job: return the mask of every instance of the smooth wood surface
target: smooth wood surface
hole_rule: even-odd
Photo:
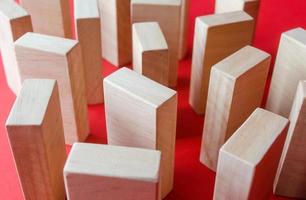
[[[211,67],[223,59],[247,45],[250,45],[252,40],[253,34],[254,20],[242,10],[235,12],[197,17],[196,22],[193,49],[191,76],[189,99],[190,104],[196,113],[200,114],[204,114],[206,105]]]
[[[188,48],[188,22],[189,16],[190,0],[182,0],[181,20],[180,30],[179,43],[179,49],[178,56],[179,60],[180,60],[184,59],[187,54]]]
[[[171,191],[173,187],[174,153],[176,133],[177,105],[177,95],[176,91],[172,90],[149,79],[127,68],[122,68],[104,79],[105,105],[108,144],[114,145],[156,149],[161,150],[162,154],[161,173],[161,177],[162,199]]]
[[[79,41],[33,33],[27,33],[15,42],[15,47],[17,60],[22,80],[30,78],[46,78],[58,80],[61,108],[62,111],[66,145],[78,141],[84,141],[89,133],[87,110],[87,106],[83,68],[83,63],[80,44],[77,42]]]
[[[218,164],[214,194],[214,200],[227,199],[244,200],[248,199],[265,200],[269,199],[271,193],[273,188],[273,183],[288,129],[289,120],[271,112],[258,108],[251,115],[244,123],[222,147],[220,150]]]
[[[66,152],[65,148],[63,127],[60,106],[58,88],[55,80],[39,79],[30,79],[24,81],[23,86],[14,104],[7,120],[6,125],[10,146],[13,154],[19,177],[25,199],[38,200],[42,199],[55,200],[65,200],[65,191],[62,171],[66,160]]]
[[[242,124],[256,108],[261,106],[263,96],[270,63],[270,55],[260,50],[250,46],[246,46],[213,66],[211,72],[206,112],[205,116],[200,157],[200,161],[205,165],[214,171],[216,170],[219,150],[221,147]]]
[[[69,200],[82,200],[86,199],[95,200],[101,199],[108,200],[118,199],[133,200],[159,200],[160,195],[159,185],[161,152],[154,150],[148,150],[137,148],[122,147],[107,145],[75,143],[72,148],[68,158],[64,169],[65,179],[65,184]]]

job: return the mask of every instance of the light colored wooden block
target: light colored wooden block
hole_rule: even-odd
[[[306,80],[306,31],[301,28],[297,28],[287,31],[282,34],[276,59],[272,78],[270,88],[269,95],[267,100],[266,109],[285,117],[289,117],[290,111],[294,98],[298,83],[301,80]]]
[[[66,152],[65,148],[63,127],[60,106],[58,88],[55,80],[39,79],[24,80],[23,86],[13,106],[6,123],[7,131],[10,145],[14,158],[25,199],[37,200],[41,199],[58,200],[65,200],[65,193],[64,182],[62,173],[66,159]]]
[[[161,150],[162,154],[161,173],[161,177],[162,199],[170,192],[173,187],[174,155],[176,132],[177,106],[177,95],[176,91],[172,90],[153,81],[133,71],[123,67],[122,69],[112,74],[104,79],[104,87],[106,120],[108,144]]]
[[[181,0],[131,0],[131,19],[132,23],[143,22],[147,22],[154,21],[158,22],[165,37],[168,45],[169,51],[170,77],[171,75],[170,84],[171,88],[177,86],[177,78],[178,58],[179,40],[180,34],[181,20],[181,16],[182,4]]]
[[[188,49],[188,29],[189,11],[190,4],[189,0],[182,0],[181,20],[180,26],[179,49],[178,56],[179,60],[180,60],[184,59],[187,53]]]
[[[103,93],[101,63],[101,35],[100,16],[99,11],[98,4],[97,0],[74,0],[76,33],[77,38],[79,41],[82,48],[82,52],[84,64],[84,72],[85,76],[86,90],[87,100],[88,104],[94,104],[103,103]]]
[[[282,151],[286,136],[289,123],[287,119],[268,111],[257,108],[246,121],[222,147],[220,150],[218,164],[214,194],[214,200],[232,199],[239,200],[253,199],[260,200],[268,200],[273,188],[273,183]]]
[[[133,70],[157,82],[166,86],[169,86],[170,77],[169,60],[169,53],[168,46],[160,27],[157,22],[147,22],[143,23],[137,23],[133,24]]]
[[[0,3],[0,46],[3,64],[4,69],[8,85],[12,91],[16,94],[18,94],[20,90],[22,85],[20,79],[19,72],[16,60],[15,52],[13,44],[14,44],[14,41],[27,32],[32,32],[32,27],[31,18],[26,11],[19,6],[15,1],[11,0],[1,0]]]
[[[290,122],[288,133],[282,155],[277,174],[274,184],[274,193],[280,195],[289,197],[296,198],[306,199],[306,156],[305,158],[306,148],[305,144],[306,140],[306,127],[305,123],[306,109],[306,81],[300,81],[297,90],[296,94],[289,118]]]
[[[65,184],[68,195],[68,200],[82,200],[86,199],[95,200],[101,199],[106,200],[122,199],[129,200],[160,200],[160,187],[159,189],[160,165],[161,155],[160,151],[142,149],[136,148],[122,147],[107,145],[90,144],[80,143],[75,143],[72,148],[66,163],[64,170]]]
[[[261,106],[263,96],[270,63],[270,55],[260,50],[250,46],[246,46],[240,50],[213,66],[211,72],[206,112],[205,116],[202,141],[200,157],[200,161],[205,165],[214,171],[216,170],[219,150],[221,147],[242,124],[256,108]]]
[[[15,42],[15,47],[17,60],[21,77],[22,80],[30,78],[48,78],[58,80],[61,107],[63,119],[65,138],[66,144],[71,144],[77,141],[84,141],[88,135],[89,131],[87,112],[87,107],[85,89],[85,84],[83,70],[83,63],[80,44],[75,40],[73,40],[34,33],[27,33]]]

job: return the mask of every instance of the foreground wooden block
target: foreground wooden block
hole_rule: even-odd
[[[187,39],[188,33],[188,28],[189,10],[190,4],[189,0],[182,0],[181,20],[180,30],[179,43],[179,48],[178,57],[181,61],[186,56],[188,49],[188,37]]]
[[[166,196],[173,187],[174,153],[176,133],[177,105],[177,95],[175,91],[161,85],[127,68],[123,68],[107,77],[104,80],[105,104],[106,120],[108,144],[115,145],[155,149],[161,150],[162,154],[161,171],[161,184],[162,198]]]
[[[250,46],[246,46],[240,50],[213,66],[211,72],[208,96],[204,125],[200,157],[200,161],[205,165],[214,171],[216,171],[219,151],[221,147],[242,124],[256,108],[261,106],[263,96],[270,63],[270,55],[260,50]]]
[[[7,83],[11,90],[16,94],[18,94],[21,88],[21,83],[17,64],[16,59],[14,47],[14,41],[27,32],[32,32],[32,27],[31,18],[28,13],[12,0],[1,0],[0,3],[0,47],[2,58],[4,70],[6,77]]]
[[[65,136],[65,140],[67,144],[71,144],[77,141],[85,141],[89,131],[87,113],[87,107],[85,89],[85,84],[83,70],[83,63],[81,51],[81,47],[76,40],[73,40],[33,33],[27,33],[15,42],[15,47],[17,60],[21,77],[22,80],[30,78],[44,78],[57,79],[59,86],[61,109],[63,116],[63,120]]]
[[[63,126],[60,108],[58,88],[55,80],[39,79],[32,79],[30,80],[25,80],[22,88],[14,104],[7,120],[6,125],[10,146],[13,154],[19,177],[25,199],[40,199],[61,200],[65,200],[65,191],[62,171],[66,160],[66,152],[65,148]]]
[[[159,179],[159,173],[161,154],[159,151],[124,147],[119,147],[108,145],[89,144],[75,143],[72,148],[68,158],[64,169],[65,179],[65,184],[69,200],[82,200],[86,199],[95,200],[101,199],[106,200],[120,199],[131,200],[160,200]]]
[[[189,102],[196,113],[200,114],[204,114],[206,105],[208,91],[210,72],[212,66],[241,48],[247,45],[251,44],[253,33],[254,22],[252,18],[243,11],[204,16],[196,18],[195,36],[193,48],[192,66],[190,87]]]
[[[269,199],[273,187],[273,183],[286,136],[289,123],[289,121],[283,117],[262,109],[256,109],[246,121],[222,147],[220,150],[219,156],[214,195],[214,200],[227,199],[243,200],[248,199],[264,200]]]
[[[101,53],[102,55],[101,46],[101,35],[100,16],[99,11],[98,4],[97,0],[74,0],[76,33],[78,39],[82,48],[82,52],[84,64],[84,69],[86,88],[87,100],[88,104],[94,104],[103,103],[103,88],[102,83],[101,60]]]

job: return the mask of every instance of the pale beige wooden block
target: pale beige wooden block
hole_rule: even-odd
[[[272,78],[270,88],[269,95],[267,100],[266,109],[285,117],[289,117],[290,111],[294,98],[298,83],[301,80],[306,80],[306,31],[301,28],[296,28],[283,33],[280,42],[276,59]]]
[[[22,80],[30,78],[49,78],[58,80],[61,107],[63,119],[65,138],[66,144],[71,144],[77,141],[84,141],[88,135],[89,131],[87,112],[87,107],[85,89],[85,84],[83,70],[83,63],[80,44],[77,42],[79,41],[33,33],[27,33],[15,42],[15,46],[17,61],[21,77]]]
[[[27,32],[32,32],[32,27],[31,18],[27,12],[16,3],[12,0],[1,0],[0,3],[0,47],[2,58],[4,70],[6,77],[7,83],[11,90],[16,94],[18,94],[20,90],[22,85],[20,79],[19,72],[16,60],[15,52],[13,44],[14,44],[14,41]]]
[[[169,51],[170,77],[171,75],[170,82],[170,86],[174,88],[177,84],[178,55],[181,20],[181,16],[182,4],[181,0],[131,0],[131,19],[132,23],[143,22],[147,22],[154,21],[158,22],[165,37],[168,45]]]
[[[270,60],[270,55],[260,50],[250,46],[246,46],[240,50],[213,66],[211,71],[209,88],[203,132],[200,159],[202,163],[214,171],[216,170],[219,150],[221,147],[242,124],[256,108],[261,106],[263,96],[265,88],[266,80],[268,75]]]
[[[190,4],[189,0],[182,0],[182,6],[181,15],[180,28],[179,45],[179,49],[178,56],[179,60],[180,60],[184,59],[187,53],[188,49],[188,26],[189,12]]]
[[[101,35],[100,16],[99,11],[98,4],[97,0],[74,0],[75,26],[76,24],[76,36],[79,41],[82,48],[82,52],[84,64],[84,70],[86,87],[87,103],[90,104],[94,104],[103,103],[103,93],[101,63]]]
[[[60,106],[58,88],[55,80],[45,79],[31,79],[23,81],[23,86],[12,108],[6,123],[7,131],[10,145],[14,158],[23,192],[25,199],[38,200],[42,199],[57,200],[65,200],[65,193],[64,182],[62,173],[66,159],[66,152],[65,148],[63,127]]]
[[[216,179],[214,194],[214,200],[225,200],[229,199],[242,200],[250,199],[263,200],[269,199],[273,188],[273,183],[288,129],[289,120],[271,112],[258,108],[251,115],[226,143],[220,149]]]
[[[243,11],[235,12],[197,17],[196,22],[193,49],[191,76],[189,102],[196,113],[200,114],[204,114],[206,105],[211,67],[223,59],[245,46],[251,44],[253,33],[254,22],[252,18]]]
[[[142,23],[137,23],[133,24],[133,70],[157,82],[166,86],[169,86],[170,78],[169,57],[169,53],[168,46],[160,27],[157,22],[146,22]]]
[[[123,68],[104,79],[105,105],[108,144],[115,145],[155,149],[162,150],[161,177],[162,198],[166,196],[173,187],[174,155],[176,132],[177,106],[177,95],[176,91],[172,90],[149,79],[127,68]]]
[[[160,200],[160,190],[159,186],[161,151],[116,146],[95,144],[75,143],[72,148],[66,163],[64,170],[65,184],[68,196],[68,200],[82,200],[86,199],[95,200],[113,200],[117,199],[132,200]]]

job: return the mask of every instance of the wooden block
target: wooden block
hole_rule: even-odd
[[[200,160],[206,166],[215,171],[217,167],[219,149],[243,123],[256,108],[261,106],[263,96],[270,63],[270,55],[260,50],[250,46],[246,46],[240,50],[213,66],[211,72],[208,96],[203,132]]]
[[[84,64],[84,69],[86,88],[87,100],[88,104],[94,104],[103,103],[103,93],[101,65],[101,35],[100,16],[99,11],[98,4],[97,0],[74,0],[76,33],[78,39],[82,48],[82,52]]]
[[[133,24],[133,69],[137,72],[157,82],[166,86],[169,86],[170,79],[169,58],[169,53],[168,46],[160,27],[157,22],[147,22],[143,23],[137,23]]]
[[[80,44],[75,40],[73,40],[34,33],[27,33],[15,42],[15,47],[17,60],[21,77],[22,80],[30,78],[45,78],[56,79],[59,85],[59,89],[61,108],[63,116],[64,131],[66,144],[71,144],[77,141],[85,141],[89,131],[87,113],[87,107],[85,89],[85,84],[83,70],[83,63]]]
[[[132,61],[132,41],[130,9],[130,0],[99,0],[99,5],[101,17],[102,51],[103,57],[114,65],[117,66],[122,66],[128,64]]]
[[[180,28],[179,45],[179,49],[178,56],[179,60],[180,60],[184,59],[187,53],[188,49],[188,37],[187,39],[188,33],[188,28],[189,12],[190,4],[189,0],[182,0],[182,6],[181,15]]]
[[[274,184],[274,193],[280,195],[289,197],[296,198],[306,199],[306,158],[305,156],[306,148],[305,144],[306,140],[306,127],[305,123],[306,105],[306,81],[300,81],[296,94],[289,118],[290,122],[288,133],[282,155],[278,170]]]
[[[6,123],[7,131],[10,145],[14,158],[25,199],[37,200],[41,199],[58,200],[65,200],[65,191],[62,171],[66,160],[66,152],[65,148],[63,127],[59,99],[58,87],[55,80],[45,79],[31,79],[24,81],[23,86],[13,106]]]
[[[27,32],[32,32],[32,27],[31,18],[26,11],[19,6],[15,1],[11,0],[1,0],[0,3],[0,48],[2,57],[3,65],[8,85],[12,91],[16,94],[18,94],[21,88],[21,84],[18,67],[17,65],[14,47],[14,41]]]
[[[247,45],[250,45],[252,40],[254,23],[253,19],[243,11],[235,12],[197,17],[196,21],[193,51],[190,88],[189,103],[197,114],[204,114],[206,105],[208,91],[210,72],[212,66],[241,48]]]
[[[68,195],[68,200],[82,200],[86,199],[95,200],[101,199],[106,200],[120,199],[131,200],[160,200],[159,177],[160,171],[159,173],[161,155],[160,151],[123,147],[119,147],[108,145],[89,144],[81,143],[75,143],[72,148],[66,163],[64,170],[65,184]]]
[[[290,111],[294,98],[298,83],[301,80],[306,80],[306,31],[301,28],[297,28],[287,31],[282,34],[276,59],[272,78],[270,88],[269,95],[267,100],[266,109],[285,117],[289,117]]]
[[[162,199],[170,192],[173,187],[174,155],[176,132],[177,106],[177,95],[176,91],[172,90],[153,81],[127,68],[123,68],[104,79],[105,105],[107,133],[108,139],[108,144],[115,145],[155,149],[162,151],[161,177]]]
[[[273,188],[273,183],[277,169],[286,136],[289,123],[287,119],[268,111],[257,108],[246,121],[222,147],[220,150],[218,164],[214,194],[214,200],[230,199],[241,200],[251,199],[262,200],[268,200]]]
[[[171,88],[177,86],[177,79],[178,57],[179,41],[181,22],[181,15],[182,5],[181,0],[131,0],[131,19],[132,23],[143,22],[149,22],[153,21],[158,22],[165,37],[168,45],[170,57],[169,59],[170,67],[170,77],[171,75],[170,84]]]

